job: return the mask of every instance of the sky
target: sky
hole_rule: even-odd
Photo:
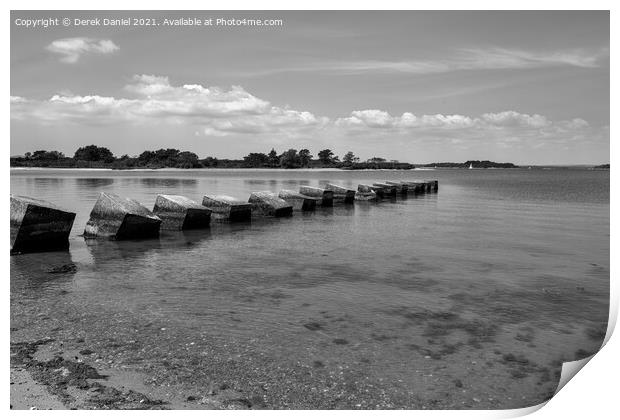
[[[11,20],[11,156],[35,150],[59,150],[71,157],[78,147],[91,144],[107,147],[117,156],[162,148],[188,150],[204,156],[239,159],[251,152],[308,148],[314,156],[327,147],[340,156],[351,150],[363,160],[374,156],[414,163],[485,160],[523,164],[594,164],[609,163],[610,77],[608,11],[387,11],[149,12],[50,12],[12,11]],[[274,26],[216,25],[216,19],[279,19],[283,24]],[[103,18],[155,19],[158,26],[105,26]],[[25,27],[25,22],[45,18],[70,18],[70,26]],[[169,26],[164,19],[213,19],[211,26]],[[75,25],[75,19],[100,19],[99,25]]]

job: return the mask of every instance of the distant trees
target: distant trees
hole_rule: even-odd
[[[248,167],[261,167],[268,166],[269,160],[270,160],[268,155],[264,153],[251,153],[243,158],[244,161]]]
[[[199,157],[195,153],[187,151],[181,152],[177,149],[167,148],[169,149],[160,149],[153,151],[143,151],[137,158],[137,165],[144,167],[159,167],[190,168],[197,168],[202,167]]]
[[[277,167],[279,164],[280,158],[276,151],[272,148],[268,155],[268,163],[270,167]]]
[[[324,164],[329,164],[333,163],[334,159],[333,160],[334,153],[329,149],[325,149],[318,152],[318,157],[320,162]]]
[[[219,163],[219,160],[216,158],[209,156],[204,159],[201,162],[204,167],[218,167]]]
[[[359,157],[355,156],[353,152],[349,151],[343,156],[342,161],[345,166],[351,166],[355,163],[359,162]]]
[[[280,167],[289,169],[301,167],[301,159],[296,149],[290,149],[280,155]]]
[[[201,159],[195,153],[172,148],[153,150],[146,150],[136,156],[130,156],[126,154],[116,158],[108,148],[94,145],[89,145],[78,148],[72,157],[66,157],[62,152],[41,150],[26,153],[23,157],[11,157],[11,166],[78,167],[125,169],[134,168],[199,168],[203,167],[214,168],[283,168],[290,169],[306,167],[311,168],[322,167],[339,168],[352,170],[359,169],[410,169],[414,166],[407,163],[400,164],[396,161],[387,162],[384,158],[374,157],[363,162],[350,150],[342,158],[342,163],[331,149],[325,149],[318,152],[318,159],[314,159],[309,149],[305,148],[299,150],[291,148],[279,154],[273,147],[268,153],[258,152],[252,152],[240,159],[220,159],[211,156]]]
[[[99,147],[95,145],[90,145],[88,146],[81,147],[76,150],[73,158],[76,160],[89,161],[89,162],[98,161],[102,161],[106,163],[110,163],[114,161],[114,156],[110,150],[104,147]]]
[[[197,168],[202,167],[199,158],[195,153],[187,151],[183,151],[178,154],[177,159],[176,168]]]
[[[47,167],[66,167],[71,165],[72,159],[65,156],[62,152],[56,151],[37,150],[37,151],[25,153],[23,157],[11,157],[11,166],[24,166]]]
[[[53,161],[58,160],[65,159],[65,155],[61,152],[55,151],[51,151],[39,150],[32,153],[32,154],[28,153],[24,156],[28,159],[46,161]]]
[[[301,167],[309,167],[312,157],[309,150],[307,149],[301,149],[299,152],[299,158]]]

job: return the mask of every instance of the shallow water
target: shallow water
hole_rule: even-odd
[[[51,325],[67,342],[79,337],[101,354],[101,363],[147,372],[159,383],[182,389],[223,378],[249,394],[261,394],[267,407],[456,408],[513,408],[535,404],[547,398],[556,386],[559,362],[577,359],[598,349],[605,331],[609,300],[609,172],[580,169],[541,170],[329,171],[253,171],[249,170],[159,171],[11,170],[11,192],[52,201],[77,213],[69,252],[11,256],[11,297],[12,327],[17,330],[38,321],[42,335]],[[263,219],[240,225],[215,224],[208,230],[162,234],[159,239],[134,242],[85,241],[80,235],[100,191],[106,191],[137,199],[151,209],[158,193],[181,194],[200,202],[203,194],[227,194],[246,199],[252,191],[289,189],[332,182],[353,187],[362,182],[418,178],[439,179],[439,192],[418,197],[324,209],[283,219]],[[50,268],[73,262],[78,267],[75,273],[49,274]]]

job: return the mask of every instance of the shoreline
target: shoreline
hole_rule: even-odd
[[[35,171],[50,170],[73,171],[78,170],[110,172],[161,172],[165,171],[176,172],[180,172],[195,171],[199,172],[214,171],[239,171],[262,172],[271,172],[275,171],[290,172],[319,172],[340,171],[347,172],[352,171],[359,172],[370,171],[374,172],[379,171],[399,172],[404,171],[412,171],[423,170],[421,171],[436,170],[433,168],[393,169],[353,169],[331,168],[295,168],[291,169],[277,168],[237,168],[233,167],[229,168],[221,167],[223,168],[189,168],[185,169],[179,168],[147,168],[125,169],[99,168],[82,168],[52,167],[21,167],[11,166],[10,171]]]

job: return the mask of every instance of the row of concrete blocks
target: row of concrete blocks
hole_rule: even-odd
[[[330,207],[337,203],[351,204],[355,201],[371,201],[401,194],[418,194],[438,190],[438,180],[427,181],[375,183],[371,185],[359,184],[357,191],[329,183],[323,188],[301,186],[298,192],[284,189],[277,194],[269,191],[253,192],[246,203],[228,195],[204,196],[201,204],[183,196],[173,195],[158,195],[152,212],[137,201],[108,193],[101,193],[91,212],[83,235],[90,238],[133,239],[159,236],[159,230],[182,230],[208,227],[212,218],[231,222],[251,220],[252,212],[263,216],[278,217],[292,216],[293,211],[313,211],[317,206]],[[11,195],[11,220],[10,239],[11,253],[31,252],[62,249],[67,249],[69,245],[68,239],[76,214],[63,210],[51,203],[33,198]]]

